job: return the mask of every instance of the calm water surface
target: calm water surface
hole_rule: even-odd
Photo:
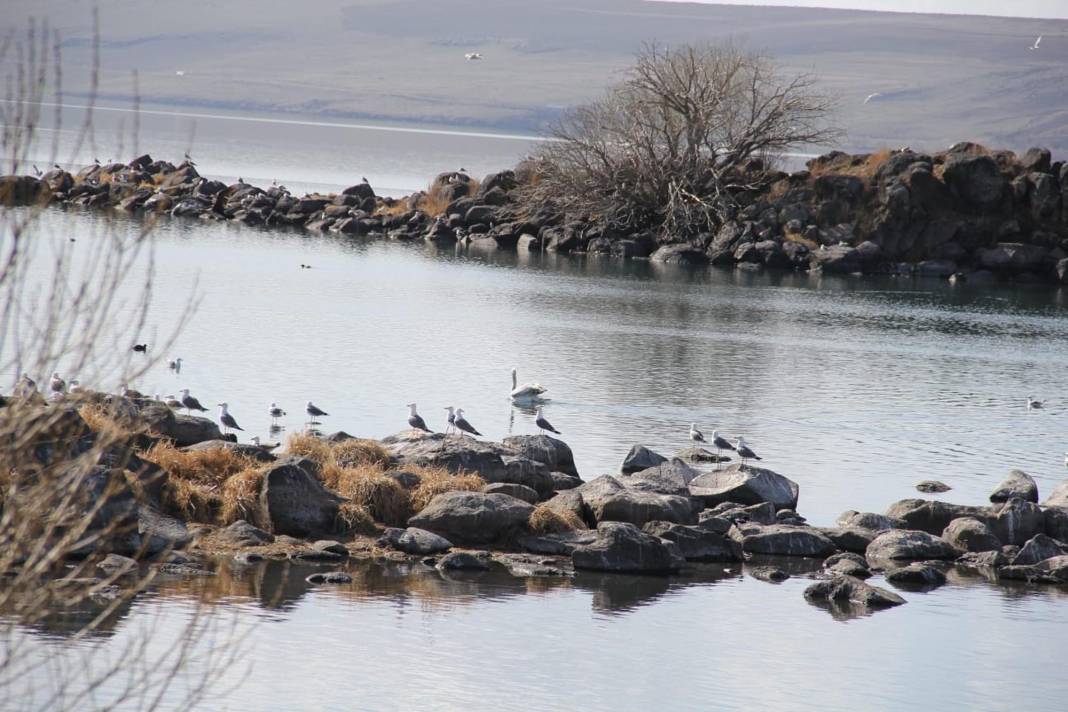
[[[178,376],[159,365],[132,387],[167,396],[186,386],[207,405],[226,400],[247,433],[268,437],[270,401],[289,409],[285,434],[301,430],[303,403],[310,398],[330,413],[323,428],[379,438],[405,427],[405,404],[415,399],[432,427],[443,427],[443,406],[457,404],[489,439],[536,431],[530,414],[511,408],[509,368],[550,388],[546,415],[564,434],[586,479],[614,470],[634,442],[668,453],[686,446],[688,423],[746,437],[768,466],[801,484],[800,512],[816,525],[830,524],[845,509],[881,511],[924,479],[939,478],[954,487],[945,499],[978,504],[1013,466],[1032,473],[1045,494],[1065,477],[1068,368],[1066,293],[1056,288],[953,289],[939,281],[833,278],[679,269],[636,262],[488,253],[174,220],[162,222],[155,234],[157,273],[150,329],[123,339],[154,342],[169,332],[192,294],[200,306],[166,357],[182,356],[186,365]],[[244,683],[204,709],[494,710],[515,707],[552,710],[735,709],[1057,709],[1068,691],[1061,658],[1068,629],[1064,591],[1007,588],[953,573],[950,585],[930,594],[906,592],[907,605],[869,617],[838,618],[803,601],[804,577],[771,586],[743,575],[738,566],[709,567],[672,579],[580,575],[572,581],[521,580],[494,573],[455,581],[428,569],[355,565],[353,585],[330,590],[306,588],[303,571],[274,565],[221,572],[206,582],[169,582],[136,601],[96,640],[72,643],[59,623],[24,633],[42,655],[107,657],[147,625],[165,633],[185,621],[192,600],[202,596],[246,632],[241,664],[226,679]],[[282,147],[301,128],[279,123],[241,133],[201,121],[196,140],[210,175],[285,179],[291,186],[332,187],[365,173],[379,185],[417,186],[434,171],[451,169],[474,137],[437,136],[437,149],[408,164],[363,169],[348,156],[388,154],[407,134],[344,133],[356,146],[319,138],[307,161]],[[70,248],[78,266],[107,231],[134,232],[136,219],[53,208],[35,226],[34,280],[45,283],[47,259],[57,247]],[[149,137],[180,153],[186,139],[179,118],[146,120]],[[487,141],[474,172],[506,166],[525,145]],[[1027,412],[1027,394],[1049,400],[1046,410]],[[88,386],[117,389],[117,377],[103,376]]]

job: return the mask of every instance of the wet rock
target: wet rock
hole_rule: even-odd
[[[746,569],[750,576],[758,580],[771,583],[779,583],[790,578],[790,574],[776,567],[770,566],[759,566]]]
[[[541,556],[532,556],[528,554],[497,554],[493,560],[505,567],[511,575],[519,578],[542,577],[554,577],[571,576],[574,572],[570,565],[564,566],[559,561]]]
[[[830,603],[845,603],[858,605],[870,609],[884,608],[900,605],[906,602],[902,597],[883,588],[872,586],[856,578],[843,575],[838,575],[826,580],[817,582],[806,588],[804,595],[806,599],[813,602]]]
[[[679,265],[700,265],[707,264],[708,258],[703,251],[686,244],[672,244],[659,247],[650,257],[650,261],[656,263]]]
[[[353,578],[350,575],[341,571],[333,571],[331,572],[317,572],[306,577],[305,581],[314,585],[331,584],[335,585],[351,583]]]
[[[899,586],[934,587],[940,586],[946,583],[946,576],[942,571],[928,564],[914,563],[907,566],[893,570],[887,573],[885,577],[889,583]]]
[[[312,545],[313,549],[320,552],[327,552],[344,557],[348,557],[349,553],[346,547],[336,540],[317,540]]]
[[[928,480],[926,481],[922,481],[915,486],[917,490],[924,493],[941,493],[949,491],[953,488],[943,482],[932,480]]]
[[[1068,509],[1068,480],[1066,480],[1058,485],[1043,502],[1043,505],[1047,507],[1059,507]]]
[[[1020,470],[1012,470],[1006,478],[994,489],[989,498],[991,502],[998,503],[1006,502],[1010,499],[1015,497],[1029,502],[1038,503],[1039,495],[1037,484],[1031,476]]]
[[[344,500],[325,488],[319,481],[302,468],[284,463],[275,465],[265,473],[259,499],[262,517],[273,533],[297,536],[306,536],[334,529],[340,503]]]
[[[575,569],[635,573],[673,573],[682,568],[685,562],[675,545],[642,531],[633,524],[622,522],[603,522],[598,525],[596,540],[589,544],[576,547],[571,555]]]
[[[740,549],[733,541],[721,534],[699,526],[682,525],[669,522],[655,521],[647,523],[643,526],[643,531],[657,537],[674,543],[678,548],[679,553],[687,560],[716,562],[741,561]]]
[[[583,482],[580,478],[558,472],[549,473],[553,483],[553,488],[557,491],[573,489],[581,486]]]
[[[795,511],[790,509],[785,509],[777,511],[774,515],[777,522],[784,524],[802,525],[807,522],[806,518],[802,516]],[[766,504],[770,506],[770,502]],[[761,505],[753,505],[756,506],[763,506]]]
[[[770,470],[746,465],[736,464],[722,470],[701,475],[690,482],[691,495],[703,501],[706,507],[729,501],[748,505],[770,502],[778,509],[796,509],[799,495],[799,487],[795,482]]]
[[[452,543],[447,539],[432,532],[414,527],[410,527],[406,529],[393,528],[387,529],[379,539],[379,543],[390,546],[408,554],[426,556],[445,552],[452,548]]]
[[[294,561],[316,563],[328,563],[343,561],[346,557],[331,551],[321,550],[317,550],[308,546],[288,553],[288,558]]]
[[[895,529],[883,532],[870,544],[864,555],[869,562],[877,562],[893,560],[926,560],[957,559],[962,552],[940,538],[923,531]]]
[[[481,491],[488,494],[504,494],[522,500],[531,504],[537,504],[540,498],[536,491],[526,486],[513,483],[492,483],[484,486]]]
[[[236,443],[220,439],[204,441],[182,448],[183,451],[192,452],[200,452],[221,449],[227,450],[237,455],[249,458],[259,462],[274,462],[276,457],[263,448],[250,444]]]
[[[1068,509],[1056,507],[1047,507],[1043,509],[1044,525],[1043,531],[1049,536],[1061,542],[1068,542]]]
[[[711,510],[704,510],[699,513],[697,526],[721,534],[726,534],[733,525],[733,521]]]
[[[860,579],[869,578],[872,574],[866,559],[858,554],[850,552],[844,552],[832,555],[824,561],[823,568],[833,575],[848,575]]]
[[[568,520],[586,521],[586,506],[580,490],[572,489],[556,493],[553,497],[545,501],[542,506]]]
[[[618,481],[629,489],[634,489],[649,492],[689,497],[688,483],[701,474],[687,465],[683,460],[676,458],[656,466],[628,475],[621,476]]]
[[[540,435],[524,435],[507,437],[503,440],[503,444],[526,458],[543,463],[551,472],[558,472],[577,477],[579,476],[570,447],[561,440],[542,434]]]
[[[838,548],[850,552],[861,554],[865,552],[870,544],[880,533],[879,531],[857,527],[839,527],[837,528],[822,528],[818,529]]]
[[[626,475],[641,471],[661,464],[667,462],[667,458],[641,445],[634,445],[625,457],[620,469],[622,474]]]
[[[676,453],[675,457],[684,460],[701,463],[717,463],[730,461],[731,457],[724,455],[720,455],[700,447],[692,447],[681,450]]]
[[[824,558],[837,550],[832,541],[817,529],[779,524],[764,526],[752,524],[740,524],[731,529],[729,533],[730,538],[739,544],[745,553],[787,556],[816,557]]]
[[[437,562],[435,567],[440,571],[485,571],[489,570],[488,556],[481,552],[478,554],[474,554],[467,552],[452,552],[444,556]]]
[[[97,567],[105,572],[109,575],[123,575],[129,573],[137,573],[138,563],[132,558],[113,553],[107,555],[104,559],[97,564]]]
[[[409,526],[427,530],[440,535],[452,542],[476,544],[491,543],[511,535],[525,525],[534,508],[530,503],[502,494],[487,494],[479,492],[447,492],[435,496],[423,511],[409,519]]]
[[[218,531],[215,537],[218,542],[237,547],[243,547],[258,546],[271,543],[275,540],[274,536],[244,520],[239,520]]]
[[[976,552],[967,552],[954,562],[958,565],[976,569],[993,568],[999,568],[1008,564],[1010,559],[1000,550],[995,550]]]
[[[978,552],[999,550],[1002,543],[990,529],[984,521],[973,517],[963,517],[951,521],[942,534],[942,538],[957,549],[966,552]]]
[[[1044,529],[1045,519],[1041,509],[1036,504],[1016,498],[1012,498],[995,509],[995,514],[991,526],[995,534],[1002,543],[1022,546],[1030,539]]]
[[[767,525],[779,523],[774,505],[766,502],[745,507],[731,503],[733,505],[728,507],[719,506],[712,510],[705,510],[715,512],[719,516],[733,523],[749,523]]]
[[[1010,564],[1015,566],[1026,565],[1033,565],[1054,557],[1068,555],[1068,545],[1051,538],[1044,533],[1040,533],[1028,540],[1011,560]]]
[[[533,553],[548,555],[559,555],[570,556],[576,547],[591,544],[597,539],[597,532],[588,530],[578,530],[537,536],[531,535],[519,537],[517,543],[523,550]]]
[[[906,499],[895,503],[888,508],[885,515],[893,520],[900,520],[905,528],[922,531],[939,536],[952,520],[962,517],[973,517],[985,520],[991,515],[990,508],[959,505],[939,501],[918,499]]]
[[[905,527],[904,521],[881,514],[849,510],[838,517],[836,521],[839,526],[845,528],[853,527],[878,531],[883,531],[888,529]]]

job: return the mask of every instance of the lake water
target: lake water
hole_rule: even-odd
[[[633,443],[669,454],[687,445],[688,424],[746,437],[768,466],[801,484],[800,513],[824,526],[845,509],[881,511],[928,478],[951,484],[946,500],[980,504],[1011,467],[1033,474],[1044,495],[1065,477],[1068,371],[1066,292],[1048,287],[954,289],[940,281],[838,278],[674,268],[640,262],[493,253],[164,219],[154,234],[157,275],[150,329],[126,339],[152,342],[171,329],[191,294],[201,305],[166,358],[182,356],[185,366],[177,376],[162,363],[131,387],[167,396],[186,386],[207,405],[224,400],[247,434],[269,437],[268,403],[287,407],[286,434],[300,430],[309,398],[330,413],[322,428],[381,438],[405,427],[406,403],[416,401],[431,427],[444,427],[443,406],[457,404],[489,439],[535,431],[532,415],[511,407],[509,369],[549,387],[546,414],[571,446],[584,479],[615,470]],[[954,574],[949,586],[928,594],[908,592],[906,606],[842,623],[803,600],[804,577],[773,586],[742,575],[739,565],[711,567],[670,579],[581,575],[572,581],[522,580],[496,574],[453,581],[429,569],[356,565],[352,586],[308,590],[298,570],[278,597],[270,588],[284,573],[273,564],[250,570],[229,570],[207,583],[170,582],[135,602],[102,639],[70,644],[58,630],[30,632],[39,651],[106,654],[149,624],[166,633],[188,616],[189,601],[203,595],[247,632],[242,664],[227,679],[244,683],[204,709],[499,709],[521,704],[532,709],[949,709],[1055,709],[1068,690],[1060,654],[1068,632],[1064,591],[1009,588]],[[233,140],[232,163],[211,166],[219,175],[274,176],[292,185],[313,184],[317,166],[337,165],[328,141],[311,152],[256,170],[256,157],[222,129],[206,137],[202,126],[196,135],[203,168]],[[52,208],[34,226],[40,259],[61,245],[84,257],[109,229],[130,234],[140,226],[135,218]],[[444,153],[396,169],[398,188],[452,166],[451,135],[435,135]],[[410,135],[351,131],[352,154],[387,150]],[[501,167],[517,142],[468,136],[463,141],[490,141],[476,169]],[[1026,395],[1048,399],[1047,409],[1027,411]],[[245,124],[252,147],[272,143]],[[45,259],[36,260],[36,280],[46,280]],[[86,386],[115,389],[104,376]],[[352,182],[335,173],[325,186]]]

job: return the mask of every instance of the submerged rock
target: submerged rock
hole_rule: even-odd
[[[835,552],[838,547],[818,529],[780,524],[765,526],[750,524],[740,524],[731,529],[730,537],[741,546],[742,550],[747,553],[787,556],[814,557],[825,557]]]
[[[909,530],[890,530],[880,534],[869,546],[865,554],[867,561],[872,562],[892,560],[933,560],[958,558],[962,552],[940,538],[923,531]]]
[[[339,584],[352,583],[352,576],[342,571],[333,571],[331,572],[318,572],[307,576],[305,580],[311,584]]]
[[[805,589],[804,595],[806,599],[813,602],[854,604],[867,609],[874,609],[897,606],[907,602],[901,596],[888,590],[870,585],[854,577],[843,575],[837,575],[829,579],[815,583]]]
[[[917,490],[924,493],[941,493],[949,491],[953,488],[941,481],[931,480],[926,481],[922,481],[915,486]]]
[[[888,572],[885,577],[887,581],[895,585],[904,586],[937,587],[946,583],[946,576],[942,571],[928,564],[916,563]]]
[[[444,556],[437,562],[436,567],[439,571],[487,571],[490,567],[488,561],[489,555],[484,552],[480,552],[476,554],[468,552],[452,552]]]
[[[773,583],[779,583],[790,578],[790,574],[776,567],[770,566],[759,566],[746,569],[749,575],[758,580]]]

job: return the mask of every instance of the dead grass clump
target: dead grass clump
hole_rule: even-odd
[[[171,480],[183,480],[208,485],[217,490],[233,475],[256,466],[255,461],[232,450],[222,447],[199,451],[182,451],[167,441],[155,445],[141,457],[158,465],[168,472]]]
[[[533,533],[541,535],[546,534],[560,533],[582,529],[586,529],[584,522],[572,512],[560,512],[548,507],[545,502],[537,506],[531,514],[528,520],[529,527]]]
[[[334,463],[341,468],[347,468],[370,464],[377,464],[384,465],[388,463],[390,458],[388,451],[378,441],[362,439],[351,439],[335,444],[331,447],[331,455]]]
[[[463,473],[455,474],[443,467],[409,466],[404,469],[417,474],[420,479],[420,483],[411,493],[411,503],[413,513],[417,513],[426,507],[436,494],[452,491],[478,491],[486,484],[485,480],[477,474],[469,473]]]
[[[357,533],[364,534],[370,534],[376,531],[374,521],[371,515],[365,507],[354,502],[345,502],[340,505],[336,520],[336,531],[341,534]]]
[[[291,434],[287,442],[287,451],[291,454],[308,458],[323,466],[329,462],[331,455],[331,449],[330,444],[315,436],[306,434]]]
[[[337,483],[335,489],[339,495],[365,508],[375,520],[393,526],[404,526],[411,514],[411,501],[409,493],[395,480],[384,475],[381,467],[373,464],[365,464],[356,467],[342,468],[337,472]]]
[[[222,490],[222,504],[219,516],[219,524],[226,526],[239,520],[254,521],[259,507],[259,497],[263,482],[266,468],[260,467],[245,470],[230,477],[224,484]]]
[[[887,161],[895,153],[892,149],[884,148],[870,154],[857,156],[842,154],[827,162],[814,161],[809,173],[814,177],[825,175],[848,175],[866,179],[872,177]]]
[[[222,506],[222,497],[209,485],[198,481],[171,478],[163,488],[161,499],[161,508],[166,513],[190,522],[215,524]]]
[[[88,403],[78,408],[78,413],[92,432],[111,442],[127,441],[137,436],[138,432],[121,423],[103,407],[97,404]]]

